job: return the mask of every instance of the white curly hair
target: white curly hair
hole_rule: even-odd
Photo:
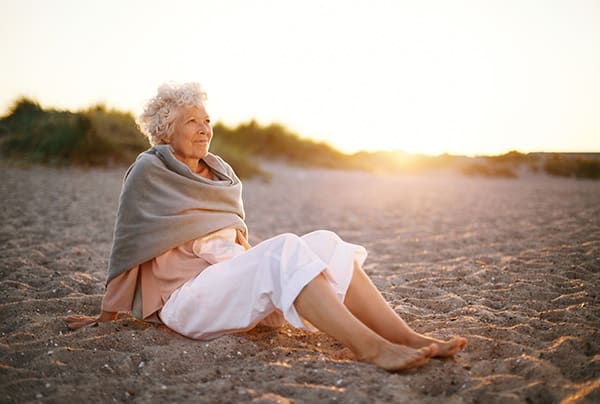
[[[157,94],[146,103],[144,110],[139,116],[137,121],[139,128],[153,146],[158,144],[167,143],[171,135],[178,108],[182,107],[203,106],[208,98],[200,83],[189,82],[184,84],[172,83],[165,83],[158,87]]]

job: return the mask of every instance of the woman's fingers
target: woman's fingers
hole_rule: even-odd
[[[83,327],[92,325],[97,323],[97,318],[95,317],[84,315],[74,314],[76,315],[71,315],[66,317],[65,319],[67,323],[69,329],[76,330]]]

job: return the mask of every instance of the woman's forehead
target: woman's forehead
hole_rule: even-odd
[[[208,113],[203,105],[198,105],[200,106],[190,106],[192,107],[183,106],[178,108],[178,115],[182,117],[187,117],[191,116],[198,117],[203,117],[208,116]]]

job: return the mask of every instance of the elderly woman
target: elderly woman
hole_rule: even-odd
[[[205,107],[206,96],[199,84],[188,83],[181,85],[169,84],[160,87],[156,96],[149,101],[139,119],[140,127],[153,146],[140,155],[126,173],[120,198],[109,265],[106,289],[99,317],[74,315],[67,318],[70,329],[75,329],[98,322],[115,320],[118,312],[129,312],[146,321],[162,323],[181,334],[196,339],[210,339],[226,334],[250,330],[259,323],[278,327],[285,320],[295,327],[310,330],[319,329],[350,348],[358,360],[371,363],[388,370],[400,370],[423,365],[430,357],[451,357],[466,345],[466,340],[458,336],[444,342],[416,333],[387,304],[361,267],[367,255],[363,247],[345,242],[332,232],[318,231],[299,237],[292,234],[282,234],[251,247],[248,243],[241,193],[242,184],[230,166],[218,156],[208,153],[213,134],[210,119]]]

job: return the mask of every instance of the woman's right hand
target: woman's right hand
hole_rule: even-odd
[[[248,242],[244,235],[240,229],[236,229],[237,236],[236,238],[236,242],[244,247],[245,250],[250,250],[248,249],[252,248],[250,244]]]
[[[266,317],[260,321],[260,324],[268,327],[274,328],[278,328],[283,325],[285,321],[283,315],[280,310],[275,310],[270,314]]]
[[[96,325],[100,322],[114,321],[117,317],[118,312],[110,312],[102,311],[100,315],[96,316],[90,316],[78,314],[70,315],[65,318],[69,329],[74,330],[88,326]]]

